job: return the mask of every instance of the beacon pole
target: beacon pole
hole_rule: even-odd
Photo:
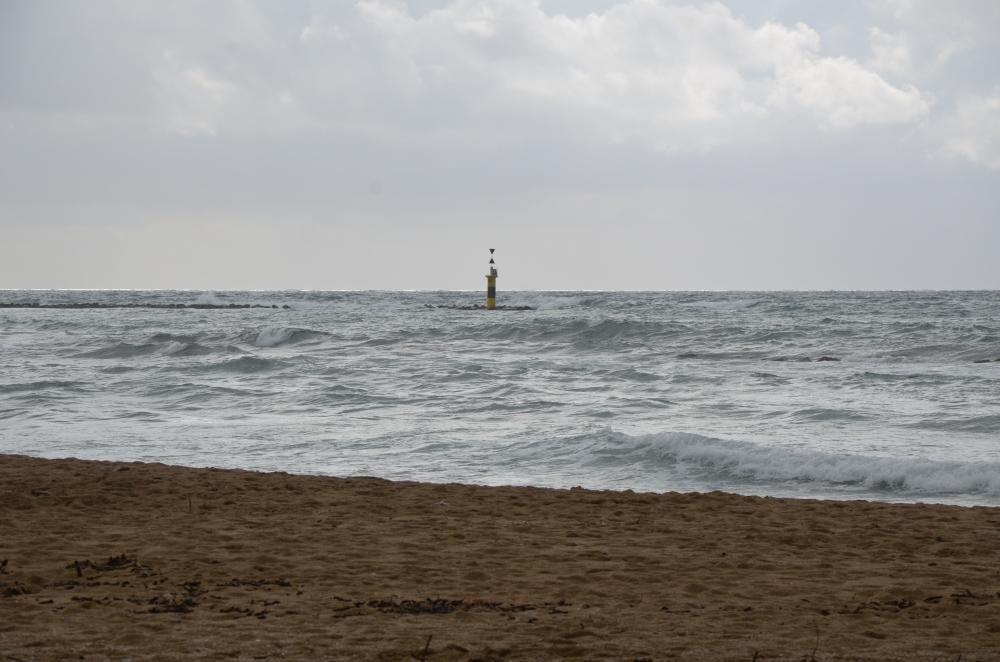
[[[487,298],[486,309],[491,310],[496,310],[496,282],[498,274],[493,256],[495,249],[490,248],[489,272],[486,277],[487,281]]]

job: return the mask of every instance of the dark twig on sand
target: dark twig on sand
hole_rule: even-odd
[[[820,633],[818,623],[814,622],[814,626],[816,638],[814,647],[811,653],[809,658],[809,662],[816,662],[816,653],[818,650],[819,645]]]
[[[429,649],[433,635],[428,635],[428,637],[420,658],[420,662],[425,662]]]

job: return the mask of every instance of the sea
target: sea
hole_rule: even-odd
[[[500,292],[500,303],[515,309],[483,311],[485,293],[446,291],[123,291],[3,290],[0,304],[101,304],[106,307],[0,308],[0,452],[51,458],[69,457],[436,482],[669,492],[713,491],[784,497],[1000,505],[1000,291],[855,292]],[[149,308],[171,304],[227,305],[265,305],[261,308]]]

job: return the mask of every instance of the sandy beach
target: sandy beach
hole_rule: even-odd
[[[0,660],[18,662],[50,660],[315,659],[436,660],[652,659],[715,660],[1000,660],[1000,509],[774,499],[721,494],[652,494],[407,483],[173,467],[155,464],[38,459],[0,455]]]

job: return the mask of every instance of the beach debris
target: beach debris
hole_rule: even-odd
[[[180,585],[189,595],[196,597],[208,592],[202,589],[200,581],[188,581],[190,582],[185,582]]]
[[[101,570],[113,570],[125,567],[130,567],[138,563],[134,560],[129,558],[124,553],[117,556],[110,557],[105,565],[97,568]]]
[[[155,596],[149,600],[149,604],[154,605],[148,609],[148,613],[190,613],[198,603],[190,595],[180,595],[169,593],[159,596]]]
[[[255,617],[259,619],[266,619],[269,613],[266,609],[264,610],[256,611],[251,607],[239,607],[235,605],[230,606],[219,610],[219,613],[227,613],[225,614],[233,613],[248,617]]]
[[[803,658],[809,662],[817,662],[816,654],[819,648],[820,642],[820,631],[818,623],[814,622],[813,624],[815,633],[815,644],[808,658]]]
[[[384,613],[404,613],[409,614],[426,613],[439,614],[448,613],[467,606],[462,600],[431,599],[419,600],[371,600],[366,605]]]
[[[148,609],[148,613],[189,613],[199,604],[196,598],[208,592],[202,589],[201,582],[193,580],[179,584],[180,591],[164,593],[150,598],[146,604],[153,605]]]
[[[291,582],[284,579],[269,580],[265,579],[249,580],[234,578],[226,582],[222,583],[217,586],[222,587],[248,587],[259,588],[269,586],[288,587],[292,586]]]
[[[550,614],[566,614],[570,612],[559,608],[573,606],[564,600],[556,602],[545,602],[540,605],[530,604],[507,604],[496,601],[488,601],[482,600],[466,601],[459,599],[427,598],[420,600],[400,599],[395,596],[389,599],[351,600],[351,604],[333,609],[338,618],[360,615],[364,608],[374,609],[383,613],[412,614],[446,614],[458,611],[482,610],[504,613],[513,613],[533,611],[544,609]],[[346,599],[337,597],[338,600],[347,601]]]
[[[0,563],[0,574],[8,574],[7,568],[8,560],[9,559],[3,559]]]
[[[414,659],[419,659],[420,662],[425,662],[428,653],[433,636],[432,634],[428,636],[423,650],[419,657],[419,658],[415,655],[411,654]]]
[[[974,594],[970,589],[966,588],[963,592],[950,594],[956,605],[979,606],[984,606],[990,604],[992,600],[992,596],[983,596]]]
[[[269,607],[281,604],[281,600],[260,600],[252,599],[248,602],[252,607],[239,607],[234,604],[219,610],[220,613],[241,613],[245,615],[256,615],[260,613],[267,613],[266,611],[254,612],[254,605],[262,607]],[[211,598],[222,599],[221,596],[212,595]],[[299,613],[289,611],[288,613]]]
[[[6,584],[0,583],[0,597],[14,597],[20,595],[25,595],[31,593],[30,589],[19,582],[15,582],[11,584]]]
[[[143,576],[150,576],[151,570],[135,559],[129,557],[123,553],[120,555],[109,557],[105,563],[95,563],[89,560],[76,560],[66,566],[66,569],[74,569],[77,577],[84,577],[84,570],[94,570],[98,572],[108,572],[126,568],[135,573],[139,573]]]
[[[898,612],[917,606],[917,601],[906,598],[872,601],[859,604],[852,609],[840,610],[839,613],[849,613],[858,614],[864,611],[893,611]],[[995,596],[991,594],[976,594],[967,588],[962,591],[950,594],[951,604],[963,606],[985,606],[994,604],[1000,597],[1000,591]],[[917,610],[927,609],[931,605],[940,605],[944,600],[944,595],[932,595],[921,600],[922,604]]]
[[[107,596],[100,598],[96,598],[89,596],[74,596],[70,598],[70,600],[76,602],[97,604],[106,606],[112,604],[114,598]]]

